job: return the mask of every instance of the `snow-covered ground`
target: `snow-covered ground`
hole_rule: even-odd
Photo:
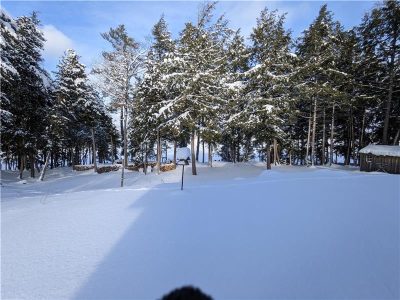
[[[190,166],[185,169],[185,189],[180,191],[180,169],[159,175],[127,172],[126,186],[119,189],[119,172],[95,175],[93,171],[73,172],[67,168],[50,171],[45,181],[38,183],[28,179],[25,184],[18,183],[15,172],[2,172],[2,205],[1,274],[2,298],[35,299],[79,298],[136,299],[156,299],[176,287],[188,284],[196,285],[216,299],[327,299],[399,299],[400,241],[400,176],[377,173],[362,173],[353,169],[349,170],[294,167],[279,167],[267,172],[262,165],[217,163],[215,168],[199,167],[199,176],[190,176]]]

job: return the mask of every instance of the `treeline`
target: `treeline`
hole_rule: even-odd
[[[227,19],[213,17],[215,3],[205,4],[199,13],[198,22],[188,22],[177,40],[172,39],[163,17],[153,28],[153,42],[145,61],[145,74],[138,87],[131,115],[131,139],[133,154],[142,157],[161,139],[183,145],[191,141],[193,171],[195,175],[195,154],[199,152],[199,141],[196,150],[195,140],[205,142],[210,150],[219,145],[222,158],[229,161],[245,161],[253,158],[255,150],[263,154],[268,166],[272,161],[300,164],[325,164],[335,162],[338,156],[344,158],[344,164],[358,163],[358,151],[369,143],[398,144],[400,131],[400,66],[399,59],[400,7],[398,1],[385,1],[366,14],[360,25],[350,30],[344,30],[342,25],[336,21],[326,5],[322,6],[317,17],[299,39],[293,40],[289,31],[284,28],[285,16],[265,8],[261,13],[247,43],[239,31],[230,30]]]
[[[284,25],[286,15],[263,9],[247,41],[240,31],[230,30],[228,20],[214,15],[216,3],[205,3],[199,11],[197,21],[186,23],[178,38],[173,40],[163,16],[153,28],[151,45],[147,48],[135,41],[121,25],[101,35],[111,46],[111,50],[101,54],[101,62],[90,70],[95,80],[89,82],[85,69],[74,50],[67,51],[60,63],[53,82],[41,67],[41,52],[44,40],[38,28],[39,22],[34,15],[13,20],[2,12],[1,18],[2,50],[1,88],[2,108],[2,157],[6,164],[16,164],[22,171],[28,162],[32,171],[36,161],[50,157],[51,167],[63,165],[113,160],[117,157],[117,147],[121,146],[125,165],[130,161],[141,163],[155,156],[160,165],[162,144],[167,142],[177,147],[191,144],[193,174],[195,174],[200,145],[208,150],[210,164],[212,152],[218,152],[225,161],[249,161],[258,152],[268,165],[284,162],[294,164],[328,164],[343,158],[345,164],[358,164],[358,151],[369,143],[398,144],[400,132],[400,68],[399,58],[400,8],[399,1],[386,1],[378,4],[364,16],[357,27],[347,30],[336,20],[326,5],[322,6],[317,17],[298,39],[294,40]],[[119,134],[112,122],[109,111],[118,111],[120,115]],[[102,101],[109,98],[111,104],[106,108]]]
[[[14,20],[3,11],[1,11],[1,99],[1,139],[2,163],[6,169],[19,169],[21,179],[24,169],[29,169],[31,177],[35,177],[35,168],[38,172],[46,160],[50,168],[83,163],[91,163],[108,159],[119,142],[116,129],[99,95],[89,83],[84,65],[79,62],[79,58],[73,50],[68,50],[60,62],[53,81],[50,76],[42,67],[42,51],[45,40],[39,28],[40,23],[35,13],[28,17],[24,16]]]

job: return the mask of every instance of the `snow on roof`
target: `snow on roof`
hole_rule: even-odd
[[[400,157],[400,146],[377,145],[376,145],[371,144],[367,146],[360,150],[360,153],[367,154],[379,155],[384,156],[389,156]]]

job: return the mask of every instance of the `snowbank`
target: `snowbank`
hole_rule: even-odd
[[[370,144],[359,151],[359,153],[386,156],[400,157],[400,146],[379,145],[374,145]]]

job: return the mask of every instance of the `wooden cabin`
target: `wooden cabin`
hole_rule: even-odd
[[[396,174],[400,174],[400,146],[376,145],[371,145],[367,146],[360,150],[360,170],[368,172],[375,171]]]

